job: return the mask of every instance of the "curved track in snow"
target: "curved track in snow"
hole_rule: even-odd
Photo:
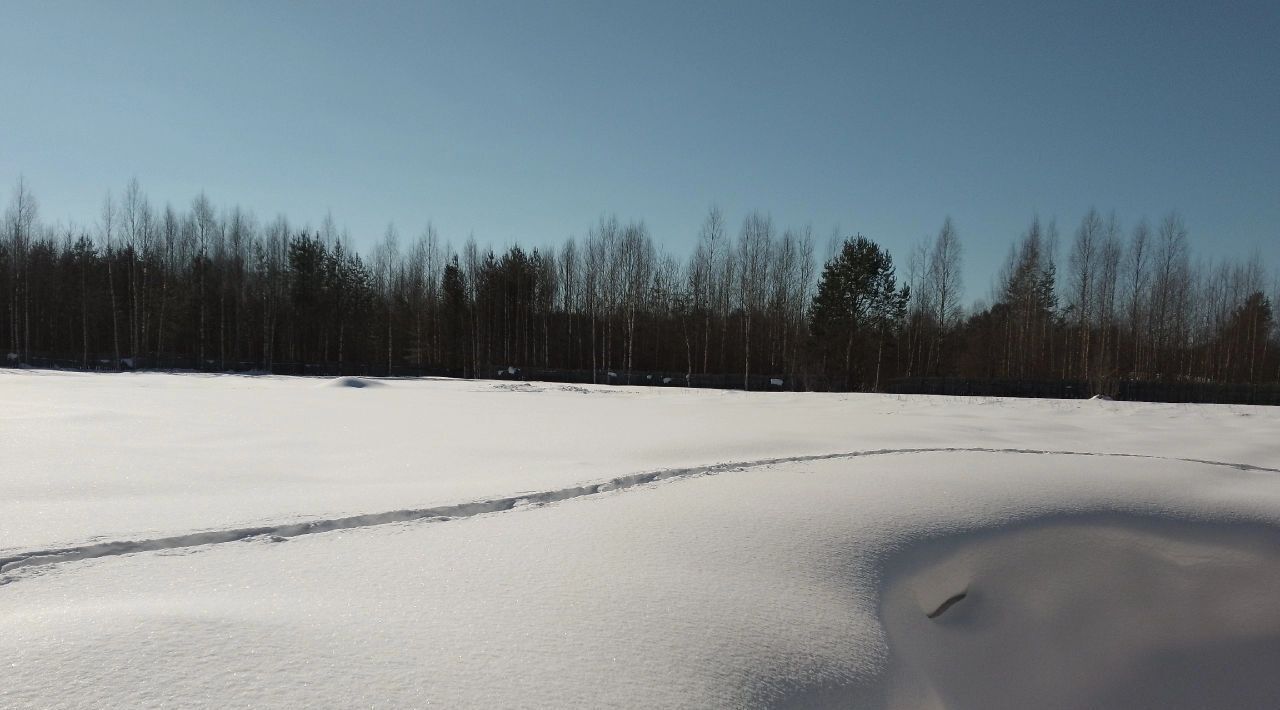
[[[255,538],[281,540],[304,535],[418,520],[451,520],[511,510],[525,506],[546,504],[616,490],[623,490],[670,479],[709,475],[781,464],[900,454],[933,453],[983,453],[1135,458],[1187,462],[1257,472],[1280,473],[1280,469],[1240,463],[1145,454],[983,447],[921,447],[915,448],[880,449],[771,458],[667,469],[623,475],[602,482],[478,501],[299,522],[193,532],[158,538],[114,541],[21,552],[0,559],[0,586],[16,580],[7,574],[25,568],[142,552],[166,550],[232,542]]]

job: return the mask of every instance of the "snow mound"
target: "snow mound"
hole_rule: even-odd
[[[341,377],[327,381],[323,386],[335,388],[344,388],[359,389],[383,387],[384,383],[374,380],[358,377]]]
[[[1105,394],[1098,394],[1089,398],[1090,400],[1099,401],[1113,401],[1113,398]]]
[[[11,659],[0,692],[0,707],[103,706],[666,707],[1066,708],[1273,707],[1280,650],[1280,484],[1271,472],[1194,462],[1020,452],[933,451],[788,462],[568,498],[549,505],[521,505],[432,524],[413,521],[291,537],[287,544],[214,544],[17,569],[0,586],[0,657]]]
[[[1280,597],[1263,592],[1280,586],[1280,531],[1274,528],[1111,517],[1076,521],[1050,521],[938,541],[902,564],[883,593],[881,610],[893,659],[891,707],[946,708],[1134,708],[1271,707],[1280,690]]]

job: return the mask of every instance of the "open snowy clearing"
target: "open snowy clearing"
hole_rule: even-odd
[[[0,373],[0,657],[6,659],[0,706],[747,707],[1273,707],[1280,692],[1280,447],[1280,411],[1246,407],[661,390],[453,381],[336,381],[278,378]]]

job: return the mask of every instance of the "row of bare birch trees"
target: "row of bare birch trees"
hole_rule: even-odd
[[[1272,303],[1280,289],[1269,277],[1258,254],[1244,261],[1192,259],[1187,228],[1177,213],[1170,213],[1154,225],[1143,219],[1126,230],[1115,215],[1089,210],[1069,238],[1060,272],[1056,259],[1062,238],[1056,223],[1034,220],[1010,252],[996,279],[990,306],[974,308],[961,330],[968,342],[949,351],[956,359],[950,368],[973,376],[1061,378],[1100,383],[1120,379],[1255,383],[1280,379]]]
[[[364,255],[328,216],[316,228],[295,226],[282,216],[263,222],[239,208],[219,209],[202,193],[185,209],[152,205],[136,180],[106,199],[92,227],[44,223],[29,185],[19,179],[4,214],[0,253],[0,312],[5,362],[87,367],[148,367],[295,372],[435,373],[474,377],[512,368],[572,369],[597,382],[622,382],[635,377],[752,387],[780,379],[788,387],[868,389],[899,376],[1061,378],[1103,383],[1124,378],[1256,383],[1280,380],[1280,356],[1272,306],[1278,294],[1259,257],[1240,262],[1193,260],[1186,227],[1177,214],[1129,225],[1091,209],[1064,241],[1056,222],[1034,219],[1012,246],[986,301],[966,307],[960,232],[950,219],[898,263],[866,238],[819,240],[810,228],[779,228],[765,213],[753,212],[734,224],[717,208],[710,209],[687,257],[666,252],[642,221],[603,217],[581,236],[550,247],[493,249],[468,239],[455,246],[430,226],[407,240],[393,227]],[[904,304],[878,313],[874,328],[842,327],[837,349],[822,341],[839,321],[840,296],[831,291],[817,300],[819,280],[835,285],[840,254],[874,254],[879,288]],[[815,327],[814,306],[822,302],[825,326]]]

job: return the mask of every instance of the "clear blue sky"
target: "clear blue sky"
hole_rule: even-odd
[[[1176,207],[1187,221],[1196,254],[1239,257],[1261,248],[1272,270],[1280,266],[1280,3],[973,3],[765,2],[506,3],[0,2],[0,179],[10,188],[22,173],[36,193],[44,220],[92,224],[104,195],[136,176],[153,201],[185,207],[201,189],[220,207],[239,203],[265,220],[283,211],[296,223],[318,224],[328,210],[366,248],[394,221],[405,240],[432,221],[447,240],[540,245],[583,233],[603,213],[644,218],[666,249],[684,256],[710,203],[720,204],[735,229],[751,208],[769,212],[779,226],[812,224],[818,234],[860,232],[886,245],[903,264],[909,246],[953,216],[965,246],[968,293],[983,297],[998,262],[1034,213],[1056,218],[1068,234],[1088,207],[1117,210],[1126,226]]]

